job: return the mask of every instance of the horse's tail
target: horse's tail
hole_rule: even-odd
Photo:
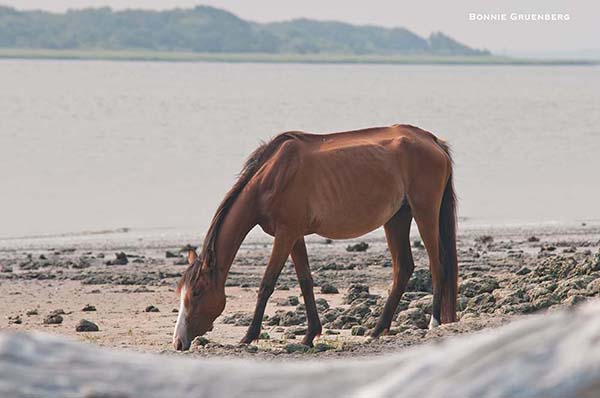
[[[457,291],[458,289],[458,265],[456,241],[456,231],[457,227],[456,206],[457,201],[453,185],[453,177],[451,172],[444,191],[440,208],[439,223],[440,261],[441,261],[444,274],[443,280],[441,306],[441,323],[456,322]],[[446,153],[451,161],[452,161],[448,146],[442,141],[438,141],[438,143]]]

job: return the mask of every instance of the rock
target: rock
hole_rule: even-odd
[[[339,292],[337,288],[333,285],[330,283],[323,283],[320,288],[322,294],[338,294]]]
[[[259,340],[269,340],[270,338],[270,337],[269,333],[265,332],[261,332],[259,336]]]
[[[526,240],[529,242],[538,242],[541,240],[537,237],[535,236],[531,236]]]
[[[409,305],[408,304],[408,308],[419,308],[423,310],[426,314],[432,314],[432,305],[433,297],[432,295],[428,295],[416,300],[411,301]]]
[[[585,296],[579,295],[574,295],[567,298],[567,299],[563,301],[563,305],[564,304],[568,306],[574,306],[583,302],[585,302],[586,299]]]
[[[424,247],[421,241],[419,240],[414,240],[413,243],[413,248],[421,249],[425,248]]]
[[[495,308],[495,300],[494,296],[490,293],[482,293],[470,299],[467,304],[466,311],[470,312],[483,313],[490,313],[494,312]]]
[[[367,332],[368,331],[366,327],[364,326],[358,325],[353,327],[352,326],[351,334],[354,336],[364,336]]]
[[[200,346],[204,347],[205,346],[210,342],[209,339],[203,336],[198,336],[194,338],[191,343],[192,346]]]
[[[324,241],[325,244],[332,244],[333,240],[332,242],[332,239],[326,238]]]
[[[326,311],[330,307],[328,301],[323,298],[319,298],[315,300],[315,303],[318,311],[321,312]]]
[[[352,304],[355,300],[361,298],[365,298],[369,296],[369,287],[365,285],[361,284],[351,284],[348,288],[347,294],[344,298],[344,303],[348,304]]]
[[[59,314],[50,314],[44,319],[43,323],[46,324],[61,324],[63,321],[63,317]]]
[[[87,312],[89,312],[96,311],[96,310],[95,306],[88,304],[86,304],[82,309],[82,311]]]
[[[168,251],[168,249],[165,253],[165,258],[176,258],[180,257],[179,255],[171,251]]]
[[[11,324],[22,324],[22,320],[20,315],[16,315],[12,316],[9,316],[8,319],[8,323]]]
[[[493,237],[490,235],[482,235],[478,237],[474,240],[478,243],[485,244],[491,244],[493,241]]]
[[[515,274],[520,275],[525,275],[530,273],[531,271],[528,267],[524,266],[515,272]]]
[[[31,310],[27,310],[26,314],[27,316],[31,316],[38,315],[39,314],[37,309],[29,309]]]
[[[305,353],[311,348],[303,344],[291,343],[290,343],[284,346],[284,350],[288,353],[294,353],[296,352]]]
[[[94,323],[90,321],[83,319],[81,319],[75,328],[77,332],[95,332],[99,331],[99,327]]]
[[[307,327],[290,327],[287,332],[288,333],[290,333],[296,336],[303,335],[305,335],[307,332]]]
[[[334,330],[328,329],[325,331],[326,336],[327,335],[338,335],[341,333],[339,332]]]
[[[280,299],[276,301],[277,305],[282,306],[297,306],[299,303],[299,298],[296,296],[289,296],[286,298]]]
[[[159,312],[159,309],[153,305],[150,305],[145,308],[145,312]]]
[[[425,313],[422,309],[418,308],[410,308],[406,310],[401,312],[400,312],[396,318],[398,325],[405,326],[413,326],[420,329],[426,329],[428,326],[428,322],[427,317]]]
[[[334,348],[334,347],[326,343],[320,342],[316,344],[313,346],[312,351],[318,352],[322,352],[330,350]]]
[[[483,276],[481,277],[474,277],[463,281],[460,285],[459,289],[459,293],[467,297],[473,297],[479,294],[484,293],[490,293],[499,287],[499,285],[495,278],[488,276]]]
[[[257,346],[253,345],[247,345],[245,348],[246,352],[251,353],[257,353],[259,349]]]
[[[415,269],[408,283],[406,291],[415,291],[432,293],[432,283],[430,273],[427,269]]]
[[[302,324],[306,322],[306,314],[300,312],[286,311],[281,317],[279,323],[280,326],[291,326],[298,325]]]
[[[129,261],[127,255],[123,252],[119,252],[121,253],[115,253],[115,258],[114,260],[110,260],[105,263],[108,265],[124,265],[128,264]]]
[[[359,242],[359,243],[347,246],[346,251],[351,252],[362,252],[366,251],[369,247],[369,244],[365,242]]]
[[[0,272],[7,273],[12,273],[13,271],[13,267],[5,265],[2,265],[1,269],[0,267]]]
[[[252,320],[252,316],[248,314],[242,312],[238,312],[228,316],[224,317],[223,319],[223,323],[228,324],[232,324],[235,326],[248,326],[251,324]]]

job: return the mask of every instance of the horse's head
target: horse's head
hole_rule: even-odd
[[[214,320],[224,311],[226,301],[224,287],[220,287],[215,282],[211,270],[206,264],[198,262],[194,251],[188,255],[189,266],[180,280],[177,291],[180,296],[180,305],[178,317],[173,336],[173,347],[179,351],[188,350],[193,339],[204,334],[212,329]]]

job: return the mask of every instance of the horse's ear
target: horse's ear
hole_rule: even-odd
[[[193,265],[197,258],[197,254],[195,250],[193,248],[189,248],[188,251],[188,261],[189,265]]]

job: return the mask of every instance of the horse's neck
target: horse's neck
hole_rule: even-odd
[[[217,266],[219,274],[219,283],[224,286],[229,270],[242,243],[249,232],[257,223],[257,211],[252,196],[246,192],[240,195],[231,206],[224,219],[215,242],[216,255],[217,259]]]

